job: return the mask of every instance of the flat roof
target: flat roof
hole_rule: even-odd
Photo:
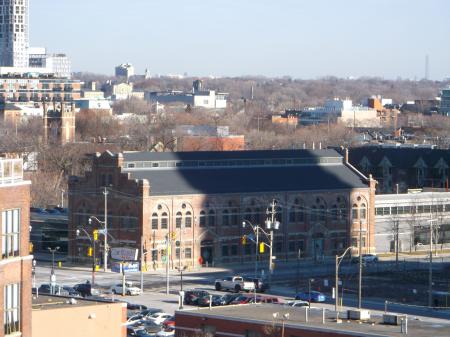
[[[305,308],[295,308],[286,306],[271,304],[248,304],[246,305],[238,305],[208,308],[176,311],[176,315],[188,315],[228,320],[237,320],[241,323],[245,322],[261,324],[265,325],[274,323],[281,324],[281,318],[284,314],[289,313],[289,317],[285,322],[286,327],[309,329],[324,332],[332,330],[335,332],[344,331],[347,335],[362,336],[375,336],[379,337],[384,336],[404,336],[400,331],[400,326],[385,325],[381,323],[382,317],[372,315],[372,319],[368,322],[362,323],[345,319],[339,325],[335,321],[335,314],[331,311],[326,311],[326,315],[325,324],[322,324],[322,308],[312,308],[309,317],[309,322],[305,323]],[[450,334],[450,322],[446,323],[444,320],[430,319],[429,321],[425,320],[416,320],[412,316],[408,316],[408,336],[417,337],[429,336],[438,337],[448,337]],[[274,320],[274,313],[279,313],[279,318]]]
[[[76,297],[77,298],[62,296],[42,295],[36,296],[36,294],[32,294],[32,310],[49,310],[65,308],[73,307],[92,306],[104,305],[113,304],[122,304],[126,306],[126,302],[113,302],[108,300],[92,299],[87,299]]]

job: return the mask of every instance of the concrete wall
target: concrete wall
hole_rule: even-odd
[[[99,303],[93,302],[93,305],[84,305],[69,307],[59,307],[56,304],[54,309],[33,309],[32,313],[33,337],[95,337],[126,337],[126,328],[122,325],[126,319],[126,304],[120,303]]]

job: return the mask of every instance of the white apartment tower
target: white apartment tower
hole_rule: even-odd
[[[29,0],[0,0],[0,66],[7,67],[28,67],[29,27]]]

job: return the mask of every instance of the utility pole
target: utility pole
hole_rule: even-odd
[[[431,220],[428,220],[430,229],[429,236],[430,234],[430,240],[429,259],[429,288],[428,293],[429,291],[428,305],[431,309],[432,305],[432,301],[433,297],[432,292],[433,285],[432,284],[432,277],[433,269],[432,271],[433,255],[433,248],[432,250],[433,244],[433,223],[437,220],[433,219],[429,219]]]
[[[395,242],[396,248],[395,246],[396,258],[396,268],[398,271],[399,255],[399,220],[396,220],[395,223]]]
[[[276,205],[276,201],[277,200],[273,199],[271,205],[271,210],[267,212],[271,216],[269,222],[270,220],[270,225],[268,226],[270,230],[270,234],[269,237],[270,241],[269,250],[269,283],[270,285],[273,271],[273,230],[275,225],[276,213],[275,207]]]
[[[108,256],[108,247],[107,243],[108,229],[108,220],[107,203],[108,191],[106,187],[104,187],[104,193],[103,191],[104,197],[104,272],[107,272],[107,268],[108,262],[107,264]]]
[[[63,189],[61,189],[61,208],[64,208],[64,196],[65,190]]]
[[[166,239],[166,292],[167,296],[169,294],[170,282],[169,262],[170,260],[170,233],[168,233]]]
[[[140,265],[140,284],[141,292],[145,291],[144,290],[144,276],[143,272],[144,260],[144,236],[141,236],[140,254],[141,258]]]
[[[358,299],[358,309],[361,309],[362,288],[362,221],[360,221],[359,238],[359,276]]]
[[[256,237],[255,254],[255,273],[254,277],[257,278],[258,276],[258,259],[259,241],[259,225],[257,225],[256,228]]]

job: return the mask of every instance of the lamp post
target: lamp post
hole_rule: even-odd
[[[308,305],[310,309],[311,306],[311,283],[315,281],[313,280],[315,279],[311,278],[308,281],[308,300],[309,298]]]
[[[58,246],[53,249],[52,250],[49,246],[48,249],[52,255],[52,265],[50,278],[51,288],[51,293],[53,296],[54,292],[54,288],[56,284],[56,276],[54,270],[54,256],[55,252],[59,251],[60,247]]]
[[[247,224],[250,226],[255,234],[256,239],[255,244],[255,268],[254,277],[256,278],[258,275],[258,259],[259,239],[259,234],[260,226],[258,225],[254,226],[249,220],[243,220],[242,225],[243,228],[245,228]]]
[[[89,219],[89,225],[92,225],[92,219],[96,220],[99,223],[104,226],[104,230],[99,230],[98,232],[104,235],[104,257],[103,261],[104,265],[104,272],[108,271],[107,270],[108,250],[107,239],[108,233],[107,222],[107,218],[106,207],[105,209],[105,220],[104,222],[100,220],[96,217],[94,216],[90,216]],[[108,192],[105,187],[105,207],[107,203],[107,198]]]
[[[298,293],[299,289],[299,280],[300,274],[299,276],[300,268],[300,260],[301,254],[301,250],[299,247],[298,251],[297,260],[297,265],[296,282],[296,294]]]
[[[339,287],[338,275],[340,263],[341,263],[344,257],[349,250],[353,248],[352,246],[351,246],[347,248],[342,255],[338,256],[339,255],[336,255],[335,268],[335,305],[336,317],[336,321],[338,321],[339,317],[338,318],[339,313],[338,312],[339,300],[338,298],[339,294],[339,290],[338,285]]]
[[[180,273],[180,290],[182,293],[183,289],[183,273],[187,268],[187,266],[178,266],[180,267],[175,267],[175,269],[177,269]]]
[[[95,285],[95,281],[96,263],[96,259],[95,238],[92,238],[87,231],[83,228],[81,228],[81,229],[85,234],[88,238],[93,248],[92,257],[93,257],[92,266],[92,280],[91,282],[93,288]],[[80,229],[78,229],[76,231],[77,238],[80,234]]]

